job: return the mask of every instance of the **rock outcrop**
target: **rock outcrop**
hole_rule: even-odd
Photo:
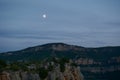
[[[80,73],[80,68],[79,67],[71,66],[68,64],[65,65],[65,70],[62,74],[62,72],[60,72],[60,68],[58,65],[53,71],[49,72],[47,79],[48,80],[83,80],[84,77],[83,76],[81,72]]]
[[[10,80],[10,77],[8,72],[2,72],[4,73],[0,73],[0,80]]]
[[[60,65],[59,65],[55,67],[54,70],[48,72],[48,76],[43,80],[83,80],[83,76],[80,71],[80,69],[81,68],[67,65],[65,65],[65,71],[63,72],[60,71]],[[0,74],[0,80],[41,80],[39,74],[37,73],[32,73],[28,72],[18,71],[13,72],[9,71],[11,72],[4,72]]]
[[[0,80],[83,80],[83,76],[81,72],[80,73],[80,68],[77,64],[73,63],[75,62],[66,58],[60,58],[62,59],[57,58],[53,58],[51,61],[49,58],[49,62],[47,59],[42,61],[42,62],[38,64],[32,63],[27,63],[27,66],[26,63],[19,63],[15,64],[14,62],[14,68],[13,65],[12,67],[13,63],[5,68],[4,67],[4,71],[0,74]],[[20,68],[18,67],[23,66],[23,65],[25,66]],[[19,69],[16,69],[17,68]]]
[[[22,72],[18,71],[16,72],[5,72],[0,74],[0,80],[40,80],[40,78],[38,74],[36,73],[32,74],[34,73]]]

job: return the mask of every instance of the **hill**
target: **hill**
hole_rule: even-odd
[[[80,66],[81,71],[85,79],[86,80],[107,80],[109,79],[114,80],[114,76],[115,74],[117,78],[120,78],[119,74],[118,74],[120,71],[120,46],[110,46],[106,47],[92,48],[88,48],[80,46],[66,44],[64,43],[50,43],[48,44],[47,44],[31,47],[21,50],[17,51],[13,51],[2,53],[0,53],[0,60],[4,60],[2,62],[2,64],[5,59],[9,64],[9,62],[13,62],[13,64],[17,62],[18,63],[21,65],[23,64],[26,65],[26,63],[31,63],[33,64],[46,61],[48,62],[52,60],[53,58],[57,58],[61,59],[63,58],[70,59],[74,64],[71,65],[77,66],[75,65]],[[13,68],[14,70],[14,65]]]
[[[41,60],[45,58],[56,57],[66,57],[71,59],[84,58],[91,58],[98,61],[101,60],[107,60],[111,58],[112,57],[120,56],[120,46],[112,47],[108,47],[92,48],[87,48],[79,46],[65,44],[63,43],[48,43],[50,44],[39,45],[41,46],[30,47],[22,50],[16,51],[7,52],[3,53],[0,53],[0,59],[12,61],[13,60]]]

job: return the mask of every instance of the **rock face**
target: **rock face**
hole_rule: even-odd
[[[40,79],[39,75],[35,73],[33,74],[34,73],[22,72],[19,71],[15,72],[5,72],[1,74],[0,75],[0,80],[40,80]]]
[[[67,63],[65,66],[65,71],[64,72],[60,72],[60,65],[56,66],[54,69],[54,70],[48,72],[48,76],[43,80],[83,80],[83,76],[80,72],[80,68],[79,67],[69,66]],[[41,80],[38,73],[34,73],[19,71],[15,71],[17,72],[4,72],[0,74],[0,80]]]
[[[10,80],[10,78],[9,73],[5,72],[4,72],[0,74],[0,80]]]
[[[23,72],[22,74],[21,72],[21,79],[24,80],[40,80],[39,74],[35,73],[34,74],[32,73]]]
[[[50,59],[52,60],[48,59],[42,61],[44,62],[42,62],[38,65],[39,64],[32,64],[34,63],[29,64],[29,66],[24,64],[25,67],[26,65],[26,70],[23,70],[23,68],[20,68],[16,70],[11,68],[7,68],[7,71],[3,71],[0,75],[0,80],[83,80],[83,76],[81,72],[80,71],[80,67],[74,63],[75,62],[66,58],[61,58],[61,59],[54,57],[56,58]],[[22,66],[17,64],[16,64],[16,66]],[[31,68],[30,66],[34,66],[33,65],[35,66]],[[10,65],[9,67],[11,67]]]
[[[58,65],[53,71],[49,72],[47,79],[48,80],[83,80],[83,76],[80,72],[80,68],[79,67],[69,66],[69,64],[66,64],[65,66],[65,70],[62,74],[62,72],[60,72],[60,69]]]

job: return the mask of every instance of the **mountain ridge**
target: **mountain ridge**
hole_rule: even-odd
[[[98,49],[107,48],[116,48],[120,47],[120,46],[108,46],[96,47],[85,47],[77,45],[68,44],[60,42],[58,43],[48,43],[35,46],[29,47],[22,49],[12,51],[14,50],[10,51],[2,52],[0,52],[0,55],[2,53],[15,52],[19,51],[26,50],[33,48],[40,47],[46,47],[47,46],[52,47],[52,45],[60,45],[58,44],[64,45],[77,47],[81,48],[92,49],[96,49],[100,48]]]
[[[108,59],[113,56],[119,56],[120,50],[120,46],[112,46],[106,47],[92,48],[88,48],[80,46],[66,44],[64,43],[47,43],[49,44],[37,45],[39,46],[30,47],[20,50],[16,51],[12,51],[3,53],[0,54],[0,59],[11,60],[12,60],[13,57],[13,60],[25,60],[34,59],[32,60],[37,59],[35,60],[39,59],[43,59],[47,57],[55,56],[58,57],[65,57],[72,58],[72,59],[77,57],[81,57],[96,58],[96,57],[100,58],[104,57]]]
[[[6,52],[1,54],[0,55],[0,60],[5,60],[9,63],[22,62],[22,63],[31,62],[35,63],[36,62],[44,62],[46,60],[48,62],[53,59],[68,59],[73,62],[76,63],[72,65],[76,66],[74,65],[80,66],[80,69],[83,74],[85,78],[85,80],[92,80],[96,79],[103,80],[109,80],[106,78],[113,77],[115,76],[113,75],[117,75],[113,72],[115,71],[120,71],[120,46],[112,46],[102,47],[90,48],[79,46],[66,44],[64,43],[47,43],[49,44],[37,45],[39,46],[29,47],[21,50],[15,51]],[[111,75],[107,73],[110,73],[114,76],[110,76],[106,77],[107,75]]]

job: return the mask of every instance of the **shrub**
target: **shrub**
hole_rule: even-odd
[[[63,72],[65,71],[65,64],[61,63],[60,66],[60,71]]]
[[[15,64],[11,64],[10,69],[11,70],[16,71],[20,70],[20,67],[19,66]]]

